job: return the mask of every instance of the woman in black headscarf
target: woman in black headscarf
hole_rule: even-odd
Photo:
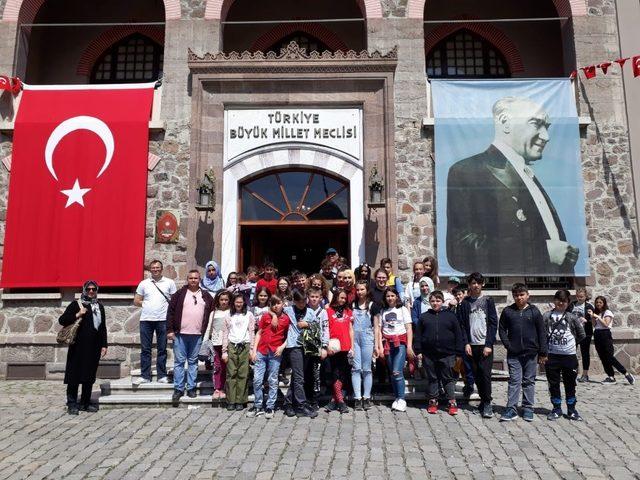
[[[67,386],[67,401],[68,413],[72,415],[78,415],[79,410],[94,412],[98,410],[97,406],[90,403],[92,387],[95,382],[99,359],[107,354],[107,336],[105,310],[97,298],[98,284],[91,280],[84,283],[80,301],[71,302],[59,319],[59,323],[63,326],[72,325],[77,319],[82,318],[73,344],[69,346],[67,357],[64,381]],[[78,403],[78,392],[80,383],[82,387],[80,403]]]

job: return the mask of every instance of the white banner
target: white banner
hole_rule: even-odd
[[[362,163],[362,110],[357,108],[326,109],[288,108],[248,109],[229,109],[225,111],[225,126],[224,153],[225,165],[230,163],[242,155],[264,146],[285,143],[313,144],[328,147],[348,155],[360,164]]]

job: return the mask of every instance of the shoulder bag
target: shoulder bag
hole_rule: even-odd
[[[71,324],[62,328],[58,333],[56,339],[58,344],[69,346],[74,344],[76,339],[77,331],[84,316],[78,318]],[[81,303],[79,300],[77,302],[81,310],[83,308]]]

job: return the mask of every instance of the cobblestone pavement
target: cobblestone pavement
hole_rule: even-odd
[[[344,415],[321,413],[317,419],[288,419],[278,412],[273,420],[249,419],[242,413],[204,407],[193,409],[149,408],[113,409],[74,417],[67,415],[63,406],[64,386],[57,382],[0,382],[0,478],[105,478],[109,479],[176,478],[284,479],[289,478],[365,478],[512,479],[595,479],[599,478],[624,479],[640,478],[640,423],[638,401],[639,388],[620,383],[610,386],[597,384],[579,385],[579,410],[585,418],[585,423],[571,423],[565,418],[552,423],[544,419],[548,400],[545,382],[538,382],[536,420],[530,424],[520,420],[510,423],[499,423],[497,419],[484,420],[465,407],[456,418],[443,413],[428,415],[424,409],[410,406],[406,414],[393,414],[387,406],[378,406],[368,412],[353,412]],[[499,412],[506,396],[506,383],[494,383],[494,390]]]

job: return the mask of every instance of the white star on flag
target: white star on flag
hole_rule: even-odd
[[[72,188],[67,190],[61,190],[61,192],[68,197],[65,207],[66,208],[75,203],[77,203],[84,207],[83,196],[92,189],[86,188],[80,188],[79,181],[77,178]]]

